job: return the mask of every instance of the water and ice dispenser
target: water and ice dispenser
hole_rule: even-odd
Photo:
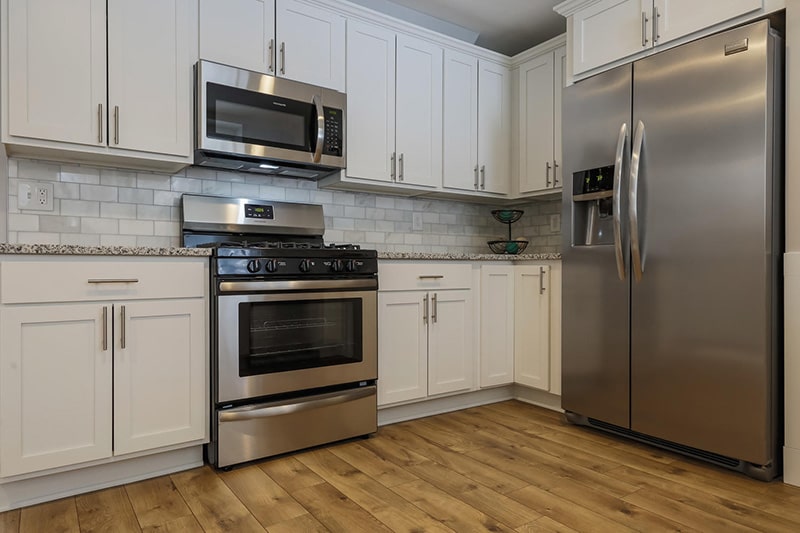
[[[572,243],[575,246],[604,245],[613,244],[614,240],[613,229],[613,181],[614,165],[578,171],[573,174],[573,193],[572,197],[574,213]]]

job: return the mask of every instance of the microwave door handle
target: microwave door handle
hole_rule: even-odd
[[[317,124],[316,145],[313,156],[313,162],[319,163],[321,159],[323,146],[325,139],[325,119],[322,104],[318,95],[314,95],[312,98],[312,103],[315,107],[317,115]]]

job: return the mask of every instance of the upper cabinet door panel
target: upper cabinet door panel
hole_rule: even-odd
[[[495,193],[508,193],[510,182],[510,166],[511,104],[510,77],[509,69],[504,66],[488,62],[480,62],[479,70],[478,143],[479,158],[480,190]]]
[[[553,127],[553,145],[554,167],[553,172],[554,186],[559,187],[563,185],[562,163],[562,92],[566,85],[567,64],[566,59],[566,46],[558,48],[554,52],[554,104]]]
[[[446,134],[443,138],[443,187],[470,190],[475,190],[478,186],[477,164],[478,128],[477,118],[478,100],[478,61],[476,57],[451,50],[445,50],[444,59],[444,85],[443,114]]]
[[[524,193],[541,190],[551,187],[553,182],[554,150],[554,53],[549,53],[524,63],[520,68],[520,123],[521,127],[520,138],[525,140],[525,150],[520,150],[520,192]]]
[[[670,41],[730,19],[763,8],[763,0],[705,0],[701,2],[694,0],[654,0],[654,6],[657,11],[657,32],[654,38],[657,45]]]
[[[392,156],[395,144],[395,33],[384,28],[349,20],[347,32],[348,61],[347,66],[347,98],[348,102],[346,135],[347,139],[347,176],[383,181],[392,181]]]
[[[93,145],[105,145],[106,79],[106,39],[105,0],[64,0],[56,2],[44,0],[8,0],[8,21],[9,135]]]
[[[332,12],[309,5],[297,0],[277,0],[276,9],[276,38],[278,69],[279,76],[343,91],[345,86],[345,18]]]
[[[274,74],[275,48],[274,36],[275,28],[275,0],[200,0],[199,8],[200,48],[200,58],[261,73]]]
[[[189,157],[191,150],[192,81],[192,67],[195,61],[196,47],[192,50],[191,30],[196,27],[197,4],[187,0],[140,0],[133,2],[122,0],[108,0],[109,119],[109,146],[120,148]]]
[[[441,183],[442,161],[442,87],[443,49],[425,41],[398,33],[397,40],[396,91],[396,128],[397,178],[399,182],[432,187],[436,187]]]
[[[577,74],[628,56],[652,47],[652,0],[602,0],[574,14],[572,39],[573,73]]]

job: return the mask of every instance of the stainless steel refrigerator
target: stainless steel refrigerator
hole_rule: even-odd
[[[667,50],[576,83],[563,92],[564,191],[563,196],[563,405],[570,421],[600,428],[702,458],[761,479],[770,479],[780,473],[782,382],[781,296],[783,143],[782,72],[783,41],[765,20]]]

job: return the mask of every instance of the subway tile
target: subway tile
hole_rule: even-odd
[[[394,232],[386,234],[385,239],[385,244],[400,244],[404,242],[404,234],[399,232]]]
[[[60,215],[83,217],[83,216],[92,217],[100,217],[100,203],[95,201],[75,200],[62,199],[60,203]]]
[[[153,247],[161,247],[166,248],[179,246],[179,239],[177,238],[161,236],[142,236],[140,235],[136,237],[136,246]]]
[[[348,218],[361,219],[365,218],[365,208],[361,207],[355,207],[345,206],[344,211],[344,216]]]
[[[311,192],[311,201],[315,203],[322,204],[329,204],[333,202],[333,193],[330,191],[319,190],[315,190]]]
[[[326,229],[324,236],[324,240],[327,242],[338,243],[342,243],[346,242],[345,236],[345,232],[341,230],[331,229]]]
[[[102,185],[118,187],[136,187],[137,183],[137,174],[132,171],[126,171],[107,169],[104,168],[100,170],[100,184]]]
[[[70,233],[63,233],[60,237],[60,244],[68,245],[91,246],[100,246],[100,235],[92,234]]]
[[[391,209],[395,209],[395,198],[380,196],[376,196],[375,208]]]
[[[285,197],[286,201],[293,202],[309,203],[311,200],[311,191],[302,189],[285,189]]]
[[[136,219],[136,213],[137,209],[135,204],[123,204],[102,202],[100,205],[100,218],[125,219]]]
[[[381,220],[375,220],[375,229],[378,231],[387,232],[391,232],[395,231],[395,223],[391,221]]]
[[[336,217],[331,221],[333,222],[332,227],[336,229],[347,230],[354,230],[354,220],[347,218],[340,218]]]
[[[168,206],[137,205],[137,218],[143,220],[156,220],[167,221],[172,220],[171,208]]]
[[[376,199],[374,195],[363,193],[355,193],[355,206],[368,208],[372,208],[376,207]]]
[[[130,235],[113,235],[105,234],[100,236],[100,244],[103,246],[130,246],[132,247],[137,245],[136,236]]]
[[[9,159],[8,162],[8,173],[9,177],[16,178],[18,177],[18,160],[16,159]]]
[[[344,217],[344,211],[345,207],[340,205],[327,204],[323,206],[323,212],[326,217]]]
[[[396,198],[395,201],[395,209],[403,210],[412,211],[414,207],[414,202],[412,199],[402,198]]]
[[[376,230],[376,224],[375,220],[366,219],[360,218],[354,219],[354,228],[357,230],[365,231]]]
[[[202,180],[200,179],[179,177],[173,176],[171,179],[171,190],[181,192],[198,193],[202,193]]]
[[[81,218],[81,233],[102,234],[119,234],[119,221],[115,219],[94,218],[88,217]]]
[[[20,244],[60,244],[60,234],[56,233],[33,232],[21,231],[17,233],[16,242]]]
[[[159,236],[178,237],[181,235],[181,225],[179,222],[171,221],[154,221],[154,230],[153,232],[155,236]]]
[[[58,181],[61,168],[59,164],[51,163],[25,159],[20,159],[18,162],[17,177],[30,180],[37,180]]]
[[[206,180],[213,180],[218,179],[216,175],[221,174],[225,175],[232,174],[238,176],[238,174],[227,172],[218,172],[212,169],[195,166],[190,166],[185,169],[185,177],[192,178],[196,178]]]
[[[286,189],[281,188],[270,185],[259,185],[259,192],[258,196],[263,199],[277,201],[286,201]]]
[[[120,203],[143,204],[153,205],[154,200],[154,191],[149,189],[125,188],[119,188],[118,193],[118,200]]]
[[[365,241],[368,243],[377,244],[385,242],[386,234],[382,232],[372,231],[374,232],[367,231],[365,234]]]
[[[152,236],[154,233],[154,224],[152,220],[119,220],[119,234],[126,235],[148,235]]]
[[[62,165],[60,171],[60,181],[65,183],[88,184],[96,185],[100,184],[100,169],[92,167],[76,165]]]
[[[80,196],[82,200],[97,201],[118,201],[118,188],[108,186],[96,185],[80,184]]]
[[[226,181],[207,180],[203,180],[201,184],[201,189],[203,194],[225,196],[229,196],[232,194],[231,183]]]
[[[212,177],[192,176],[190,177],[202,177],[202,179],[206,181],[210,181],[214,180],[224,182],[239,182],[244,183],[246,180],[244,175],[235,172],[223,171],[216,171],[216,178]]]
[[[424,223],[435,224],[439,223],[440,219],[439,218],[439,213],[431,212],[422,212],[422,219]]]
[[[39,215],[23,214],[10,214],[8,216],[7,226],[9,231],[26,232],[34,232],[39,231]]]
[[[412,223],[410,222],[395,222],[395,231],[403,233],[411,233],[412,231]]]
[[[422,234],[422,243],[426,245],[436,245],[440,244],[440,236],[433,234]]]
[[[179,207],[181,204],[181,198],[183,193],[171,191],[163,191],[159,190],[157,191],[153,191],[153,204],[157,206],[162,206]]]
[[[404,237],[404,241],[402,241],[406,244],[411,244],[413,245],[418,244],[422,244],[422,235],[420,234],[405,234]]]
[[[347,206],[351,206],[355,205],[355,197],[354,193],[346,192],[335,191],[333,194],[334,198],[334,203],[338,205]]]
[[[75,183],[56,182],[54,185],[54,197],[60,199],[80,199],[80,188],[79,184]]]
[[[169,191],[171,188],[171,176],[163,174],[136,173],[136,187],[142,189],[147,189]]]
[[[231,183],[231,194],[236,197],[249,198],[257,198],[260,192],[260,185],[241,183]]]

